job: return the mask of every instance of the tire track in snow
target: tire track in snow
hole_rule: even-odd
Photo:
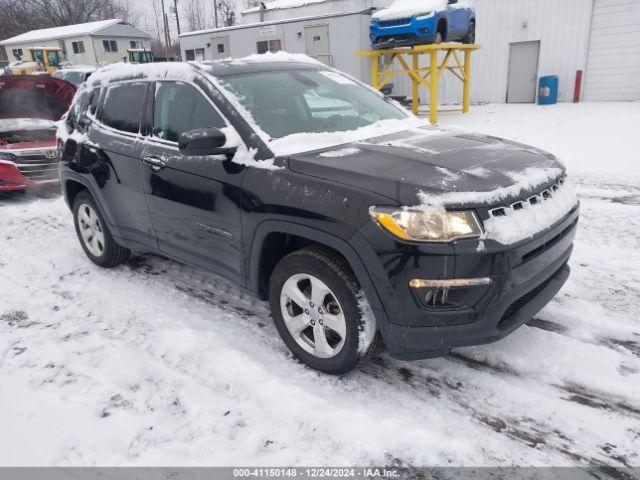
[[[565,432],[551,428],[529,417],[518,418],[499,412],[483,411],[474,406],[476,395],[470,396],[464,389],[461,381],[435,373],[427,376],[419,369],[414,368],[410,362],[399,362],[383,354],[378,356],[362,368],[365,374],[378,381],[382,381],[397,388],[399,379],[410,390],[415,390],[426,393],[430,396],[443,399],[459,408],[460,412],[470,415],[486,428],[493,430],[496,434],[507,437],[530,448],[545,448],[563,456],[572,461],[577,461],[602,473],[610,474],[615,473],[614,478],[624,478],[623,473],[605,462],[608,456],[601,458],[585,456],[575,446],[574,440]],[[577,384],[556,384],[546,383],[545,386],[554,388],[557,393],[556,399],[576,403],[594,410],[612,412],[618,415],[630,416],[640,419],[640,410],[628,404],[625,400],[608,396]],[[268,310],[246,302],[239,305],[222,296],[224,291],[219,293],[208,289],[199,289],[180,282],[175,284],[175,288],[186,295],[225,311],[234,313],[246,320],[251,320],[262,327]],[[490,375],[521,377],[518,372],[507,364],[493,364],[467,356],[459,351],[454,351],[445,359],[468,370],[481,371]],[[626,455],[619,455],[615,460],[620,468],[629,467]],[[274,328],[271,333],[276,334]]]

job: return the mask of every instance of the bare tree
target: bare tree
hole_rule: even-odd
[[[222,26],[231,26],[235,25],[236,21],[236,2],[233,0],[216,0],[217,2],[218,13]]]
[[[0,0],[0,38],[5,38],[31,30],[82,23],[106,19],[117,18],[130,21],[136,21],[137,13],[125,0]]]
[[[206,28],[205,8],[202,0],[185,0],[181,3],[184,5],[184,13],[188,30],[190,31],[201,30]]]

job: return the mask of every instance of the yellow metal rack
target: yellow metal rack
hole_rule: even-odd
[[[437,123],[438,105],[438,82],[444,72],[448,70],[463,83],[463,109],[452,109],[440,111],[461,111],[466,114],[469,109],[470,91],[471,52],[482,48],[478,45],[451,43],[445,43],[402,48],[397,48],[357,52],[356,55],[370,57],[372,64],[372,83],[373,87],[380,90],[396,76],[407,74],[412,80],[412,109],[414,114],[427,113],[419,110],[419,90],[420,84],[429,89],[430,95],[430,106],[428,111],[432,125]],[[429,55],[429,67],[420,67],[420,58]],[[393,69],[396,59],[401,68]],[[445,52],[443,59],[439,60],[439,52]],[[388,57],[385,62],[380,62],[383,56]],[[462,61],[460,53],[465,56]]]

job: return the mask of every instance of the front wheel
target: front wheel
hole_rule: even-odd
[[[311,368],[327,373],[337,375],[349,372],[374,354],[380,340],[374,317],[349,268],[328,251],[317,248],[306,248],[287,255],[276,267],[270,279],[270,302],[273,319],[282,339],[295,356]]]
[[[469,28],[465,37],[463,40],[463,43],[468,44],[475,44],[475,22],[471,22],[469,26]]]

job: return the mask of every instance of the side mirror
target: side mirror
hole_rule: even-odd
[[[210,128],[208,129],[200,129],[188,131],[181,134],[179,138],[179,150],[183,155],[192,156],[225,155],[233,155],[237,149],[236,147],[224,147],[226,140],[225,134],[220,130],[216,128]]]

